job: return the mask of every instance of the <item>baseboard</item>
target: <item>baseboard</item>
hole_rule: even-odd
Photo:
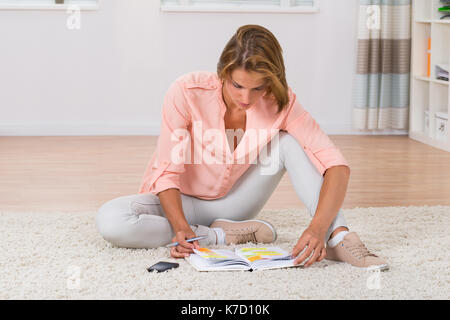
[[[150,135],[158,136],[160,131],[160,123],[73,123],[45,123],[31,124],[27,123],[15,124],[4,124],[0,123],[0,136],[94,136],[117,135]]]
[[[38,123],[0,124],[0,136],[93,136],[116,135],[145,135],[158,136],[160,132],[160,123],[66,123]],[[334,124],[326,123],[320,125],[321,129],[328,135],[408,135],[408,130],[357,130],[353,129],[351,124]]]
[[[351,123],[344,124],[322,123],[320,125],[321,129],[329,135],[408,135],[408,129],[400,130],[395,129],[373,130],[364,130],[354,129]]]

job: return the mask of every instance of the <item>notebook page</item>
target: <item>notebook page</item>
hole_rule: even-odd
[[[243,264],[247,265],[247,262],[242,260],[242,258],[237,255],[233,252],[229,250],[223,250],[217,249],[213,250],[206,248],[201,248],[197,249],[193,249],[196,255],[202,258],[208,264],[234,264],[232,263],[239,264]]]
[[[256,269],[262,269],[279,268],[283,267],[292,266],[295,259],[289,253],[278,247],[265,247],[263,248],[244,248],[236,249],[236,254],[249,262]]]
[[[238,263],[233,260],[228,260],[221,263],[211,263],[196,254],[191,254],[185,258],[196,270],[201,271],[216,271],[249,270],[250,266],[242,261],[242,262]]]
[[[196,253],[190,255],[185,259],[193,265],[196,269],[200,271],[241,270],[247,270],[251,268],[248,263],[233,252],[229,250],[221,250],[217,249],[213,250],[205,248],[201,248],[192,250]]]

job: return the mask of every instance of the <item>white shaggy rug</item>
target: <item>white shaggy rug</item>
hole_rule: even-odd
[[[384,272],[370,272],[342,263],[324,260],[307,269],[296,268],[272,270],[257,272],[196,272],[186,261],[170,258],[168,249],[130,249],[113,247],[100,236],[95,227],[95,212],[77,213],[22,213],[0,212],[1,233],[0,238],[0,299],[242,299],[450,299],[450,234],[450,206],[434,206],[412,207],[363,208],[343,209],[351,231],[356,231],[369,250],[388,260],[391,270]],[[275,245],[290,250],[310,220],[306,209],[263,210],[258,217],[273,222],[279,235]],[[150,273],[145,269],[159,260],[180,262],[180,267],[164,273]]]

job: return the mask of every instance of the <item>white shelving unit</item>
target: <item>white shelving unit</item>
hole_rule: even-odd
[[[450,132],[447,120],[447,134],[442,138],[442,123],[436,122],[436,112],[440,112],[448,116],[450,112],[450,95],[449,82],[436,79],[435,64],[441,64],[450,65],[450,19],[439,20],[445,13],[437,11],[443,4],[438,0],[413,0],[412,25],[411,83],[410,90],[410,114],[409,137],[413,139],[443,150],[450,151]],[[428,76],[428,38],[431,38],[430,63],[430,76]],[[425,122],[427,110],[429,122]]]

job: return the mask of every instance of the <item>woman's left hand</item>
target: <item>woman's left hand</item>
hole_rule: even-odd
[[[292,256],[295,257],[301,252],[306,249],[294,262],[295,265],[301,264],[304,261],[309,257],[311,258],[306,262],[304,266],[307,267],[311,266],[315,262],[319,262],[325,258],[326,254],[325,244],[324,242],[325,232],[319,230],[313,227],[309,226],[303,233],[299,239],[292,252]]]

